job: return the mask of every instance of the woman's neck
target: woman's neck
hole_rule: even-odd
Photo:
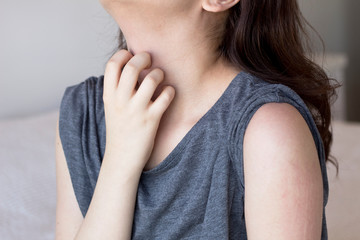
[[[207,36],[209,21],[215,21],[201,7],[192,7],[192,12],[184,11],[184,15],[178,12],[172,14],[171,9],[165,14],[155,9],[151,9],[151,5],[140,9],[134,4],[127,5],[116,8],[118,12],[111,14],[117,22],[125,37],[128,46],[128,50],[135,54],[144,51],[150,53],[152,60],[152,65],[150,69],[142,72],[139,81],[152,69],[159,68],[163,70],[165,74],[165,78],[154,94],[155,98],[160,93],[162,85],[172,85],[175,89],[175,98],[167,110],[167,114],[172,120],[183,121],[191,121],[191,116],[202,115],[203,111],[201,107],[207,108],[219,97],[216,91],[224,90],[229,83],[235,76],[239,70],[227,64],[224,59],[219,57],[212,43]]]

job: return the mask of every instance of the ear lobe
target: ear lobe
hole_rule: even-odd
[[[225,11],[229,9],[238,3],[241,0],[203,0],[202,2],[202,6],[204,10],[211,12],[220,12]]]

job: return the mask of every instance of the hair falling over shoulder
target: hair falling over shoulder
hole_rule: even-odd
[[[330,155],[330,149],[332,141],[331,118],[331,113],[330,106],[336,97],[335,89],[340,86],[336,80],[329,78],[322,68],[316,64],[310,59],[311,49],[310,39],[306,29],[307,25],[312,29],[300,12],[298,4],[296,0],[242,0],[230,10],[224,37],[219,49],[220,53],[228,59],[231,63],[260,78],[272,83],[278,83],[286,85],[295,91],[304,101],[310,110],[312,114],[324,144],[326,161],[330,161],[335,166],[338,174],[338,163],[336,159]]]
[[[339,165],[336,159],[329,154],[332,142],[331,113],[331,104],[336,98],[335,89],[340,86],[336,80],[328,77],[324,70],[312,60],[311,41],[307,29],[315,31],[305,19],[300,11],[297,0],[242,0],[230,9],[225,25],[222,38],[218,49],[219,55],[224,57],[232,64],[268,82],[284,84],[296,92],[303,100],[311,112],[323,141],[326,161],[332,163],[336,168],[338,174]],[[119,34],[119,49],[126,47],[126,42],[120,29]]]

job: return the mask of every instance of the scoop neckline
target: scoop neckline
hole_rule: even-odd
[[[160,163],[150,170],[142,171],[142,177],[145,177],[159,174],[169,169],[173,166],[180,160],[177,156],[181,153],[189,141],[192,137],[195,131],[199,128],[201,128],[202,123],[207,120],[208,116],[212,113],[217,110],[218,106],[223,102],[225,102],[227,98],[230,94],[233,89],[233,86],[243,73],[243,70],[234,77],[221,95],[213,105],[209,109],[191,128],[180,141],[170,153]]]

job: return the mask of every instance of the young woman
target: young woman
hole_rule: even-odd
[[[328,197],[328,183],[326,170],[332,135],[329,129],[331,117],[329,102],[335,88],[321,69],[306,57],[308,53],[303,43],[304,23],[295,0],[103,0],[102,5],[117,22],[126,41],[127,47],[116,52],[107,63],[104,76],[90,78],[66,89],[61,103],[57,134],[57,194],[56,239],[302,239],[327,239],[325,208]]]

